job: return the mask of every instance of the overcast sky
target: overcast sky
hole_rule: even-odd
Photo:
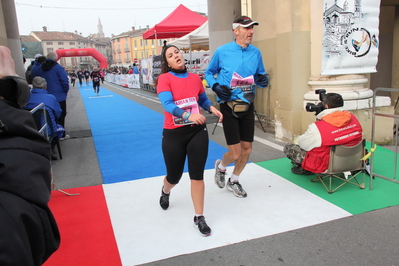
[[[180,4],[182,4],[193,11],[208,13],[207,8],[207,0],[170,0],[166,1],[156,0],[144,0],[139,1],[135,0],[15,0],[20,35],[29,35],[31,31],[43,31],[42,26],[47,26],[48,31],[60,31],[73,32],[77,31],[85,36],[97,33],[98,18],[100,19],[103,26],[103,30],[106,37],[111,37],[111,34],[117,35],[123,32],[129,31],[133,26],[137,29],[144,28],[148,25],[152,27],[164,19]]]

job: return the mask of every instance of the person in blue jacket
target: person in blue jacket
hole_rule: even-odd
[[[59,123],[58,125],[58,120],[62,113],[62,110],[54,95],[48,93],[47,88],[47,83],[45,79],[41,77],[37,76],[32,80],[32,84],[33,88],[31,90],[30,98],[28,102],[24,108],[30,110],[34,108],[41,103],[44,103],[46,110],[48,110],[49,114],[53,127],[53,132],[59,132],[59,138],[63,136],[64,129]]]
[[[133,74],[140,74],[138,66],[134,63],[133,64]]]
[[[239,182],[239,177],[248,161],[252,148],[252,143],[254,139],[254,128],[255,124],[254,115],[254,107],[253,103],[255,96],[255,85],[264,88],[268,86],[268,78],[263,63],[262,56],[260,50],[251,44],[254,31],[254,25],[259,25],[259,23],[246,16],[239,16],[234,21],[232,25],[235,40],[217,48],[213,56],[205,73],[205,78],[208,84],[217,95],[217,100],[220,105],[220,110],[223,115],[223,128],[226,141],[228,146],[228,150],[221,159],[216,160],[215,165],[215,183],[220,189],[225,187],[237,197],[247,197],[247,193]],[[231,176],[225,184],[226,167],[234,162],[234,169]]]
[[[45,79],[41,77],[37,76],[32,81],[32,85],[33,87],[30,92],[30,98],[28,102],[25,106],[24,109],[30,110],[34,108],[41,103],[44,103],[45,107],[49,114],[53,127],[53,132],[57,132],[59,140],[64,134],[65,130],[62,125],[58,124],[58,120],[62,113],[61,108],[54,95],[47,93],[47,83]],[[55,160],[57,159],[56,153],[54,152],[54,148],[56,144],[54,140],[51,144],[51,151],[52,159]]]
[[[36,54],[35,57],[35,61],[34,61],[32,66],[30,70],[30,79],[32,80],[34,76],[33,76],[36,72],[37,74],[37,69],[41,67],[42,63],[44,63],[46,59],[46,57],[40,54]]]
[[[59,124],[65,128],[65,118],[67,113],[67,109],[66,100],[69,89],[68,75],[65,70],[61,65],[56,62],[58,58],[57,54],[53,51],[48,53],[46,61],[42,64],[40,68],[35,68],[35,72],[31,71],[32,79],[38,76],[42,77],[46,80],[47,84],[47,91],[56,97],[58,103],[60,104],[62,111],[61,115],[58,120]],[[64,134],[61,140],[69,138],[69,135]]]

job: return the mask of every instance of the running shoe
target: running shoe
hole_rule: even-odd
[[[160,201],[160,205],[163,210],[167,210],[169,206],[169,200],[170,194],[171,193],[167,194],[163,192],[163,188],[162,187]]]
[[[204,216],[194,216],[194,227],[198,229],[200,234],[201,235],[205,237],[211,235],[211,229],[207,224]]]
[[[64,137],[60,138],[61,141],[66,140],[70,138],[70,137],[71,136],[66,134]]]
[[[247,197],[247,193],[246,192],[242,187],[242,186],[238,181],[234,182],[230,182],[230,177],[227,182],[226,188],[230,191],[233,192],[236,197],[244,198]]]
[[[224,188],[225,186],[225,180],[226,170],[224,171],[220,170],[219,167],[218,167],[221,162],[221,161],[219,158],[215,163],[215,176],[214,174],[215,184],[220,188]]]

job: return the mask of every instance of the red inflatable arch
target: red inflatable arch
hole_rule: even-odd
[[[108,66],[107,58],[105,57],[99,52],[94,48],[82,48],[78,49],[59,49],[55,51],[57,54],[59,59],[63,57],[74,57],[91,56],[97,60],[100,64],[100,68],[102,69],[106,68],[107,70]]]

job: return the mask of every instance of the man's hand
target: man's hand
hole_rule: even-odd
[[[264,88],[268,86],[269,84],[269,79],[267,75],[263,74],[257,74],[255,79],[255,83],[259,86]]]
[[[212,88],[212,89],[217,95],[220,99],[226,102],[229,100],[232,94],[230,89],[227,86],[223,85],[219,85],[218,83],[215,83]]]
[[[16,72],[15,71],[15,67],[14,62],[11,56],[11,52],[8,48],[4,46],[0,46],[0,79],[6,76],[17,76]]]

